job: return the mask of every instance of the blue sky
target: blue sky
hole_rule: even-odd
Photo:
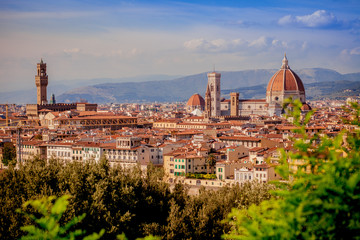
[[[0,81],[1,91],[26,89],[34,86],[34,79],[36,64],[42,57],[47,64],[50,83],[64,80],[102,78],[118,78],[142,75],[160,74],[175,75],[188,75],[212,70],[214,64],[219,71],[235,71],[249,69],[260,69],[279,68],[285,51],[289,60],[289,65],[294,69],[318,67],[333,69],[342,73],[360,72],[360,0],[330,1],[282,1],[278,0],[266,1],[140,1],[31,1],[1,0],[0,5]]]

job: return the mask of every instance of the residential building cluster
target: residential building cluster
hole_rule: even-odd
[[[205,100],[198,94],[193,95],[186,103],[162,103],[134,104],[130,103],[97,105],[84,102],[71,104],[55,103],[55,95],[47,103],[46,90],[48,79],[46,72],[46,65],[42,60],[38,65],[38,74],[35,78],[38,89],[38,103],[25,106],[10,104],[0,105],[0,160],[2,160],[6,145],[12,145],[15,149],[18,164],[27,164],[29,160],[36,156],[45,160],[58,159],[67,162],[98,162],[103,158],[107,159],[111,167],[121,166],[125,170],[138,165],[144,172],[150,163],[164,169],[166,182],[173,183],[180,181],[189,185],[198,186],[217,187],[250,181],[265,182],[282,179],[274,170],[280,159],[278,148],[283,148],[287,151],[292,151],[293,139],[301,137],[292,131],[296,128],[292,123],[292,118],[285,118],[283,113],[289,110],[282,106],[285,97],[292,96],[304,103],[302,110],[303,117],[311,108],[315,111],[306,127],[306,133],[310,136],[316,134],[320,135],[336,136],[344,128],[350,129],[356,127],[343,123],[343,119],[351,119],[351,114],[342,107],[350,101],[357,101],[356,97],[348,101],[323,101],[305,102],[305,90],[300,78],[291,70],[285,56],[280,70],[270,79],[266,99],[254,100],[238,99],[239,93],[231,93],[231,100],[220,100],[220,74],[213,72],[209,76]],[[298,163],[293,163],[290,167],[295,170]]]

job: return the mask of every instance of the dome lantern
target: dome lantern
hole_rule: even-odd
[[[288,60],[286,56],[286,52],[284,55],[283,61],[282,59],[282,64],[281,69],[290,69],[290,66],[288,64]]]

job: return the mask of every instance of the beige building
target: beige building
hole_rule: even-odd
[[[31,140],[29,141],[23,141],[21,145],[21,163],[25,163],[29,160],[33,159],[36,156],[46,160],[47,157],[47,149],[46,145],[44,145],[42,141],[38,140]],[[18,160],[19,160],[19,146],[20,145],[16,144],[16,148]]]
[[[223,136],[218,139],[222,142],[223,142],[229,146],[244,146],[248,148],[259,147],[261,147],[261,139],[253,137],[239,136]]]

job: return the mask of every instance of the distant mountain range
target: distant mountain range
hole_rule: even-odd
[[[57,102],[76,102],[85,99],[90,102],[97,103],[120,103],[143,102],[167,102],[186,101],[193,93],[198,93],[203,96],[205,92],[207,83],[207,73],[199,73],[201,74],[192,75],[169,80],[163,80],[164,76],[158,78],[158,81],[142,81],[138,79],[127,82],[117,82],[113,79],[100,79],[92,80],[92,82],[105,82],[101,84],[89,85],[66,90],[61,94],[57,93],[56,98]],[[360,93],[360,73],[342,74],[330,69],[314,68],[294,70],[302,80],[305,86],[306,94],[308,99],[317,99],[325,97],[336,98],[357,95]],[[240,93],[240,98],[265,98],[266,90],[266,86],[271,77],[277,70],[275,69],[261,69],[257,70],[251,70],[227,72],[219,71],[222,74],[221,79],[222,97],[229,98],[229,93],[235,91]],[[31,92],[7,93],[0,94],[0,102],[13,102],[17,103],[32,102],[36,102],[36,91],[32,90]],[[25,96],[31,96],[31,101],[25,98]],[[51,83],[50,81],[48,93],[50,89]],[[81,84],[87,83],[84,80]]]

